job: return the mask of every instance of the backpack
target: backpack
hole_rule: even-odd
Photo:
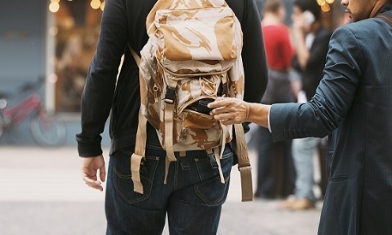
[[[139,112],[139,121],[136,139],[135,151],[131,158],[131,172],[134,185],[134,191],[143,194],[143,188],[140,178],[140,165],[144,157],[146,141],[146,126],[147,120],[156,130],[162,147],[166,152],[166,161],[165,184],[170,161],[176,161],[175,152],[182,156],[185,151],[206,149],[208,155],[217,163],[222,184],[225,182],[220,164],[225,144],[233,140],[233,127],[223,125],[211,116],[207,104],[219,97],[227,96],[242,99],[244,91],[244,74],[241,55],[242,45],[242,35],[241,26],[233,11],[224,0],[158,0],[147,17],[146,24],[149,40],[140,52],[141,58],[131,47],[130,49],[139,67],[139,73],[141,104]],[[249,159],[242,124],[237,124],[234,129],[239,161],[238,166],[241,173],[243,201],[252,201],[253,195]]]

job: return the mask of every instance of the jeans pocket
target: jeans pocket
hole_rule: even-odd
[[[142,161],[140,168],[140,176],[141,182],[143,186],[144,193],[142,194],[134,192],[134,185],[131,177],[130,166],[130,156],[133,154],[130,152],[120,151],[117,155],[113,157],[113,174],[112,178],[113,184],[117,192],[128,204],[132,204],[143,201],[149,198],[150,196],[153,184],[153,180],[155,175],[159,160],[159,157],[150,155],[145,157],[145,160]]]
[[[195,192],[205,203],[209,205],[222,204],[225,200],[227,195],[229,183],[229,179],[232,167],[233,161],[233,154],[232,152],[224,154],[221,160],[221,164],[223,175],[225,179],[225,183],[221,182],[218,169],[214,164],[212,164],[209,158],[195,158],[195,160],[201,182],[197,183],[194,188]]]

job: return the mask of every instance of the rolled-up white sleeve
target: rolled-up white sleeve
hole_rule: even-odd
[[[270,115],[271,107],[270,105],[268,112],[268,129],[270,132],[271,134],[272,132],[270,122]]]

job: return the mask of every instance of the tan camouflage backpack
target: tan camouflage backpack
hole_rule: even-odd
[[[237,97],[242,100],[244,91],[244,74],[241,55],[242,45],[242,35],[241,26],[233,11],[224,0],[158,0],[148,15],[146,23],[149,40],[140,53],[142,59],[131,49],[133,55],[139,66],[139,72],[141,103],[135,151],[131,158],[131,169],[135,192],[143,193],[143,187],[140,180],[140,163],[144,157],[146,140],[146,120],[157,130],[162,147],[166,150],[166,177],[170,161],[176,161],[175,152],[181,157],[185,151],[203,149],[216,159],[222,183],[226,182],[221,171],[220,160],[224,148],[219,148],[232,140],[232,126],[224,126],[209,115],[208,103],[221,96]],[[243,193],[243,201],[252,200],[252,188],[250,166],[242,126],[238,125],[235,129],[237,144],[239,150],[239,168],[241,173]]]

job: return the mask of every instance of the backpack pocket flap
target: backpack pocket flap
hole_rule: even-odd
[[[218,123],[217,122],[212,116],[195,111],[187,109],[185,110],[184,111],[184,116],[186,116],[186,118],[184,118],[184,122],[183,127],[186,128],[192,128],[205,130],[211,128]]]
[[[222,60],[229,61],[237,58],[237,44],[235,34],[235,16],[231,9],[227,7],[214,7],[202,9],[165,9],[157,11],[155,22],[159,39],[161,44],[158,50],[163,57],[163,59],[167,59],[171,61],[201,60]]]
[[[219,74],[207,75],[191,78],[184,79],[179,83],[178,88],[178,112],[181,112],[193,104],[195,105],[198,100],[202,99],[215,100],[218,95],[220,88],[222,84],[222,78],[226,79],[227,73],[221,73]]]

